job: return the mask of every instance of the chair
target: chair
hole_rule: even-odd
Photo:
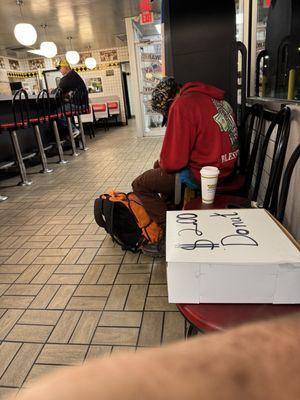
[[[34,152],[28,153],[23,155],[19,144],[17,132],[20,130],[28,128],[30,123],[28,101],[28,93],[23,89],[21,89],[15,93],[12,100],[12,106],[13,122],[3,123],[0,125],[0,129],[8,131],[10,135],[14,151],[16,158],[16,162],[12,161],[1,163],[1,169],[10,167],[11,166],[17,165],[20,173],[21,181],[18,185],[24,186],[28,186],[32,184],[32,181],[28,179],[24,161],[33,157],[37,154]]]
[[[118,123],[118,117],[120,114],[120,105],[119,101],[111,101],[107,103],[109,117],[114,116],[115,118],[116,126]]]
[[[238,324],[264,318],[269,318],[277,316],[282,316],[294,312],[300,312],[300,305],[296,304],[284,305],[262,304],[176,304],[179,310],[190,325],[187,335],[188,337],[198,331],[202,332],[207,331],[221,331]],[[288,193],[291,177],[296,164],[300,156],[300,144],[292,154],[286,166],[282,181],[282,185],[277,210],[277,218],[281,223],[283,220]],[[217,202],[210,205],[206,205],[206,208],[216,209],[220,206]]]
[[[83,130],[85,126],[88,128],[89,138],[95,137],[94,124],[94,117],[93,110],[89,103],[88,102],[87,107],[88,107],[86,111],[90,111],[87,113],[85,113],[81,115],[81,122],[83,125]]]
[[[88,149],[86,145],[85,135],[83,125],[82,119],[82,115],[91,113],[90,112],[88,94],[86,90],[78,89],[77,89],[73,92],[72,97],[72,102],[74,109],[74,117],[77,117],[79,125],[80,134],[79,136],[81,140],[82,144],[82,150],[86,151]]]
[[[36,101],[36,107],[37,117],[29,119],[29,124],[33,126],[36,140],[43,169],[39,172],[44,173],[51,173],[54,171],[48,167],[47,159],[45,154],[45,150],[48,150],[53,146],[51,145],[45,148],[43,144],[39,127],[41,124],[45,124],[49,122],[50,116],[50,104],[48,92],[45,90],[41,90],[38,95]]]
[[[94,115],[95,120],[103,122],[104,128],[105,132],[106,131],[109,129],[108,124],[108,116],[109,118],[107,103],[92,103],[92,107]]]
[[[52,126],[58,153],[59,159],[58,163],[62,165],[64,165],[68,163],[68,161],[64,159],[64,155],[62,146],[65,140],[61,140],[59,132],[57,125],[57,121],[63,118],[64,113],[63,115],[64,104],[61,89],[58,88],[55,93],[54,96],[53,109],[51,109],[50,118],[51,123],[52,121]]]

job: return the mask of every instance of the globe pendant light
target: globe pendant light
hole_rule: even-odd
[[[17,24],[14,29],[14,33],[16,40],[20,43],[25,46],[30,46],[34,44],[36,42],[37,38],[37,34],[36,30],[32,24],[22,22]],[[23,20],[22,10],[23,0],[16,0],[16,4],[20,7],[20,13]]]
[[[97,64],[96,59],[93,57],[89,57],[85,59],[85,65],[88,69],[92,69],[91,70],[95,68]]]
[[[41,43],[40,48],[41,51],[44,57],[48,58],[52,58],[56,56],[57,52],[57,47],[55,43],[54,42],[45,40],[44,42]],[[46,40],[46,30],[47,26],[48,25],[44,24],[40,26],[45,30],[45,38]]]
[[[71,50],[67,51],[66,54],[66,59],[69,63],[70,64],[74,65],[78,64],[79,60],[80,60],[80,56],[78,52],[74,50],[72,50],[72,37],[70,37],[66,38],[70,41],[70,46]]]

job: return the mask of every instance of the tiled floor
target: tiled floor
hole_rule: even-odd
[[[164,262],[136,254],[123,252],[93,221],[93,201],[99,194],[114,188],[129,192],[131,182],[136,175],[151,167],[159,152],[161,138],[136,139],[133,126],[110,130],[107,134],[100,132],[95,139],[89,141],[89,150],[64,166],[54,165],[55,171],[52,175],[39,175],[39,167],[29,169],[34,185],[24,188],[15,186],[17,178],[0,182],[0,193],[9,195],[9,200],[0,204],[0,339],[0,397],[26,385],[34,378],[62,366],[80,363],[89,358],[123,350],[134,351],[139,347],[157,346],[184,337],[184,321],[174,305],[167,304],[166,267]]]

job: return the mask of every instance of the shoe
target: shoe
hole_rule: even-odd
[[[9,198],[6,196],[0,195],[0,202],[7,200]]]
[[[148,256],[152,257],[161,258],[165,257],[166,253],[165,240],[163,240],[157,243],[149,243],[144,245],[141,249],[142,253]]]

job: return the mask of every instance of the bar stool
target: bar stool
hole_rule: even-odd
[[[36,140],[38,147],[41,161],[43,169],[39,172],[44,173],[52,173],[54,170],[48,167],[47,159],[45,154],[45,150],[47,150],[53,146],[45,148],[44,147],[42,140],[39,126],[42,124],[45,124],[49,122],[50,109],[49,98],[48,92],[45,90],[41,90],[38,95],[36,100],[36,104],[37,118],[30,118],[29,122],[33,126]]]
[[[12,110],[13,118],[14,122],[10,122],[1,124],[0,129],[8,131],[11,138],[12,143],[14,151],[16,158],[16,163],[18,167],[21,179],[21,181],[18,185],[24,186],[28,186],[32,184],[32,181],[28,179],[26,169],[24,164],[24,160],[34,157],[36,155],[36,151],[28,154],[22,155],[17,135],[17,131],[29,128],[29,122],[28,95],[24,89],[21,89],[14,94],[12,101]],[[4,167],[12,166],[15,165],[15,162],[9,162],[11,163],[6,163]]]
[[[54,108],[53,112],[50,113],[50,120],[52,121],[52,125],[55,138],[58,151],[59,159],[59,164],[63,165],[68,163],[68,161],[64,159],[64,155],[62,145],[65,142],[60,138],[59,131],[57,125],[57,121],[63,117],[64,115],[64,105],[62,93],[61,89],[57,89],[54,96]]]
[[[74,110],[74,114],[78,119],[80,134],[80,136],[82,144],[82,150],[86,151],[88,149],[86,145],[85,135],[82,120],[81,115],[90,113],[88,94],[87,92],[81,89],[77,89],[73,92],[72,99]]]

